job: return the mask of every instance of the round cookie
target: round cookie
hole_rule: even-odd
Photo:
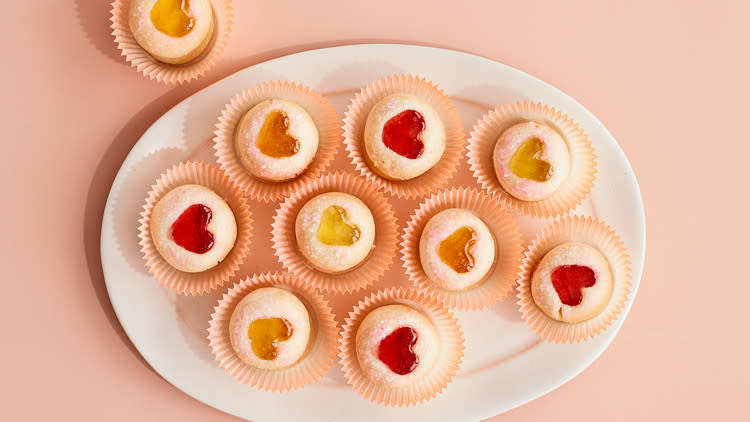
[[[254,290],[242,299],[233,312],[229,324],[230,341],[236,354],[247,364],[260,369],[273,370],[286,368],[298,362],[306,352],[311,335],[311,325],[309,313],[304,305],[294,294],[280,288],[267,287]]]
[[[233,248],[237,235],[237,228],[234,214],[226,202],[212,190],[200,185],[190,184],[177,187],[166,194],[155,204],[151,215],[150,230],[154,245],[163,258],[176,269],[186,272],[200,272],[212,268],[222,261]]]
[[[314,121],[307,111],[298,104],[280,99],[270,99],[258,103],[245,113],[239,122],[235,131],[235,150],[243,167],[256,177],[265,181],[279,182],[292,179],[303,173],[315,157],[319,142],[319,134]]]
[[[465,290],[484,280],[494,267],[496,254],[496,246],[493,234],[482,220],[468,210],[454,208],[444,210],[433,216],[426,224],[421,234],[419,246],[420,259],[424,272],[431,281],[441,288],[453,291]]]
[[[295,224],[296,239],[300,251],[310,265],[321,271],[332,274],[342,273],[357,266],[365,260],[373,248],[375,233],[374,219],[369,209],[361,200],[349,194],[338,192],[330,192],[316,196],[306,203],[298,213]]]
[[[214,16],[209,0],[133,0],[129,13],[129,25],[136,42],[153,57],[162,62],[170,64],[184,64],[198,57],[205,49],[211,41],[214,30]]]
[[[406,386],[418,381],[433,368],[440,351],[439,338],[433,323],[421,312],[406,305],[386,305],[373,310],[362,320],[356,334],[356,347],[357,359],[364,374],[371,380],[383,386],[394,388]]]
[[[413,95],[401,93],[387,96],[375,104],[369,112],[364,130],[363,143],[366,161],[373,171],[388,180],[408,180],[419,176],[431,169],[440,159],[445,151],[446,137],[444,125],[438,114],[428,103]]]
[[[548,126],[534,122],[527,122],[514,125],[500,135],[494,148],[493,161],[496,176],[505,191],[516,198],[525,201],[539,201],[551,196],[562,184],[569,174],[571,165],[570,156],[567,145],[558,132]]]
[[[552,319],[569,323],[576,323],[585,321],[599,314],[607,306],[613,291],[613,281],[610,267],[605,257],[596,249],[586,244],[571,242],[559,245],[548,252],[539,263],[533,273],[531,283],[532,297],[539,308]]]

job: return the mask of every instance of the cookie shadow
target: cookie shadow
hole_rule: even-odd
[[[507,321],[523,323],[523,319],[516,302],[515,291],[515,283],[513,290],[497,304],[493,305],[491,309],[501,318]]]
[[[91,45],[103,55],[108,58],[121,64],[126,64],[124,57],[120,55],[120,51],[115,43],[110,21],[112,7],[111,2],[107,1],[76,0],[76,10],[79,24],[87,39]]]
[[[223,295],[227,290],[226,286],[230,286],[233,284],[229,282],[213,292],[198,296],[182,295],[178,295],[173,299],[175,308],[175,314],[178,320],[178,325],[181,332],[193,354],[205,362],[218,366],[209,346],[208,335],[208,331],[210,319],[215,307]]]
[[[96,167],[88,189],[84,212],[83,231],[83,244],[90,278],[90,282],[98,301],[102,312],[125,346],[145,365],[151,368],[142,357],[127,336],[119,322],[109,299],[105,283],[100,253],[101,243],[101,227],[104,210],[113,181],[122,163],[135,143],[156,117],[167,111],[174,103],[174,93],[169,93],[144,106],[141,110],[128,120],[119,132],[113,136]],[[137,233],[137,219],[131,223],[133,228]]]
[[[120,254],[134,271],[148,276],[148,272],[141,254],[141,248],[138,238],[141,214],[148,193],[160,175],[173,165],[179,162],[185,152],[175,148],[162,148],[148,155],[129,168],[117,190],[112,191],[113,214],[115,237]]]

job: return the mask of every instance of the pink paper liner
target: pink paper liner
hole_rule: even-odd
[[[220,299],[211,316],[208,332],[209,343],[214,357],[225,371],[240,382],[266,391],[281,392],[297,389],[318,381],[330,370],[336,358],[338,335],[337,324],[331,308],[321,294],[293,277],[285,273],[263,273],[247,277],[237,283]],[[306,354],[293,366],[279,370],[259,369],[245,363],[235,352],[231,344],[229,333],[229,324],[234,309],[247,294],[261,287],[274,287],[288,290],[301,300],[309,312],[313,332]]]
[[[504,206],[515,212],[534,217],[554,217],[567,213],[581,203],[589,193],[594,183],[596,172],[596,156],[590,140],[580,127],[566,115],[547,105],[525,101],[502,106],[488,112],[474,127],[469,137],[467,155],[471,170],[475,179],[481,184],[483,189],[500,198]],[[514,125],[526,121],[533,121],[545,124],[556,130],[566,142],[570,153],[571,167],[568,177],[553,195],[541,201],[522,201],[512,196],[503,189],[494,172],[493,153],[497,139],[504,131]]]
[[[391,288],[378,291],[362,299],[349,314],[342,329],[339,348],[339,361],[342,366],[348,383],[361,395],[373,402],[390,406],[408,406],[417,404],[430,399],[442,392],[454,377],[462,361],[464,346],[463,333],[456,317],[438,301],[422,292],[411,289]],[[370,380],[360,368],[356,352],[356,333],[363,318],[374,309],[388,304],[404,304],[420,311],[430,319],[436,328],[440,343],[440,352],[434,367],[425,377],[408,386],[397,388],[382,386]]]
[[[411,75],[394,75],[372,82],[362,89],[352,100],[347,109],[343,122],[345,147],[352,162],[361,175],[376,186],[381,187],[390,195],[408,199],[424,196],[443,186],[455,172],[460,159],[461,152],[465,139],[461,118],[456,108],[446,94],[435,85],[423,78]],[[417,96],[432,106],[439,115],[444,125],[446,134],[446,147],[442,158],[432,169],[413,179],[406,181],[391,181],[380,176],[370,169],[367,163],[362,146],[362,136],[369,111],[381,99],[394,93],[407,93]]]
[[[169,169],[158,178],[147,195],[139,223],[139,234],[141,249],[148,270],[161,285],[180,294],[200,295],[212,291],[236,274],[248,253],[252,235],[252,220],[249,208],[240,191],[227,175],[216,167],[202,162],[192,162],[188,161],[177,164]],[[225,200],[233,212],[237,225],[237,234],[235,245],[223,261],[216,266],[206,271],[194,273],[183,272],[171,266],[161,255],[156,248],[151,238],[150,225],[151,214],[156,203],[170,190],[186,184],[197,184],[210,188]]]
[[[591,217],[570,216],[555,221],[536,236],[535,240],[527,247],[519,276],[517,291],[518,305],[525,321],[538,335],[548,341],[558,343],[570,343],[584,341],[597,335],[611,324],[622,310],[629,296],[631,284],[631,263],[628,253],[616,232],[603,222]],[[598,315],[586,321],[573,324],[555,320],[546,315],[534,302],[531,291],[531,279],[537,264],[552,248],[566,242],[579,242],[587,244],[599,250],[607,260],[612,271],[614,286],[612,295],[605,309]]]
[[[397,245],[398,227],[393,209],[387,199],[378,191],[377,187],[354,175],[336,172],[310,181],[299,189],[283,202],[277,210],[272,222],[272,240],[275,253],[284,268],[305,283],[326,292],[347,293],[362,289],[379,279],[391,265]],[[362,200],[371,211],[375,224],[375,241],[373,250],[363,263],[350,271],[340,274],[328,274],[312,268],[298,250],[295,231],[296,217],[301,208],[312,198],[325,192],[342,192],[350,194]]]
[[[341,132],[340,123],[335,110],[328,100],[312,89],[298,84],[282,81],[273,81],[259,84],[238,94],[225,106],[216,125],[214,144],[215,155],[220,166],[236,181],[249,197],[266,202],[278,201],[302,188],[321,175],[328,168],[334,157],[341,140]],[[319,143],[317,153],[305,172],[297,178],[284,182],[268,182],[255,177],[243,167],[235,152],[234,138],[236,127],[243,115],[256,104],[272,98],[280,98],[299,104],[310,114],[319,132]]]
[[[453,188],[435,193],[421,203],[404,228],[400,250],[402,263],[407,275],[417,288],[436,298],[448,307],[463,310],[475,310],[489,307],[505,296],[514,286],[523,256],[523,248],[520,230],[514,219],[498,200],[478,190],[462,187]],[[441,211],[450,208],[461,208],[472,212],[486,224],[495,237],[496,247],[496,258],[495,265],[485,280],[475,286],[463,291],[453,291],[441,288],[432,282],[423,271],[420,258],[419,245],[422,232],[429,219]]]
[[[210,0],[214,15],[214,31],[213,38],[199,57],[187,63],[178,65],[165,63],[154,58],[138,44],[132,34],[128,23],[130,0],[113,0],[112,4],[110,22],[115,42],[122,55],[136,69],[149,79],[168,84],[180,84],[199,78],[207,71],[212,68],[225,49],[231,34],[233,19],[233,11],[230,0]]]

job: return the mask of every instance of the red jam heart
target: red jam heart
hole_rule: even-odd
[[[596,282],[595,272],[590,267],[575,265],[564,265],[555,268],[551,274],[552,283],[560,299],[565,305],[572,306],[576,306],[580,304],[582,300],[582,296],[581,289],[593,286]]]
[[[419,136],[425,128],[425,122],[423,116],[418,112],[414,110],[405,110],[388,120],[383,127],[382,138],[384,144],[390,149],[400,155],[410,159],[415,159],[420,157],[424,150],[424,145]]]
[[[187,250],[199,254],[203,254],[210,250],[214,244],[214,235],[206,229],[212,217],[212,212],[210,208],[201,204],[194,204],[187,208],[177,219],[171,227],[172,237],[177,244]]]
[[[410,327],[405,326],[396,329],[382,340],[379,345],[378,352],[378,358],[384,363],[395,373],[399,375],[405,375],[410,373],[415,370],[418,364],[418,357],[413,351],[413,347],[418,338],[416,331]]]

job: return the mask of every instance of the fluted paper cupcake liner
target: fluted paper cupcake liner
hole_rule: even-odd
[[[370,182],[383,189],[390,195],[408,199],[424,196],[443,186],[455,172],[460,159],[465,136],[460,116],[456,108],[446,94],[435,85],[423,78],[411,75],[394,75],[372,82],[365,87],[353,98],[346,111],[344,121],[344,141],[349,157],[360,174]],[[425,173],[413,179],[405,181],[391,181],[376,174],[367,164],[362,143],[364,128],[370,110],[379,100],[396,93],[406,93],[414,95],[431,105],[439,115],[445,128],[446,138],[446,147],[442,157],[434,167]]]
[[[331,308],[323,297],[312,287],[305,284],[285,273],[262,273],[245,278],[233,286],[220,300],[211,316],[208,339],[213,355],[225,371],[240,382],[266,391],[281,392],[297,389],[318,381],[330,370],[336,358],[338,335],[337,325]],[[232,313],[241,300],[249,293],[261,287],[274,287],[288,290],[300,299],[307,309],[310,316],[312,330],[311,339],[305,354],[298,362],[288,368],[273,370],[259,369],[245,363],[235,352],[231,344],[229,326]]]
[[[519,102],[498,107],[484,115],[477,123],[470,134],[467,153],[471,171],[484,190],[499,197],[505,206],[514,212],[535,217],[554,217],[567,213],[581,203],[589,193],[594,183],[596,172],[596,156],[590,140],[577,123],[561,112],[549,106],[540,103],[526,102]],[[498,138],[503,132],[512,126],[527,121],[532,121],[548,125],[560,134],[566,143],[570,154],[571,165],[569,175],[559,188],[548,198],[538,201],[524,201],[514,197],[503,189],[494,172],[493,151]]]
[[[584,341],[597,335],[614,321],[622,310],[629,296],[631,285],[631,264],[629,255],[618,235],[605,223],[591,217],[569,216],[562,219],[557,220],[540,232],[526,250],[519,276],[517,291],[518,304],[524,320],[538,335],[548,341],[558,343],[570,343]],[[607,305],[600,314],[588,320],[577,323],[568,323],[556,320],[546,315],[535,303],[531,291],[531,278],[538,263],[552,248],[566,242],[581,242],[596,248],[608,261],[613,277],[613,292]]]
[[[337,172],[314,179],[302,186],[281,204],[277,210],[272,223],[272,240],[275,253],[284,268],[305,283],[309,285],[327,292],[352,292],[370,285],[382,276],[391,264],[397,247],[398,227],[393,209],[388,201],[378,189],[364,179],[353,175]],[[361,265],[347,272],[340,274],[328,274],[317,270],[310,266],[300,252],[297,246],[295,230],[296,217],[301,208],[312,198],[325,192],[344,192],[359,198],[371,211],[375,224],[375,240],[373,250]]]
[[[185,64],[170,64],[162,62],[153,57],[137,43],[131,31],[128,20],[131,0],[114,0],[112,4],[110,22],[115,42],[122,55],[137,70],[150,79],[169,84],[180,84],[199,78],[207,71],[213,67],[225,49],[231,34],[233,19],[233,11],[230,0],[209,0],[213,9],[214,21],[214,33],[209,44],[199,57]]]
[[[464,340],[460,325],[454,315],[439,302],[424,293],[413,289],[391,288],[373,293],[360,301],[349,314],[342,329],[339,348],[339,359],[348,382],[356,392],[373,402],[390,406],[410,406],[431,399],[444,390],[454,377],[462,361],[464,348]],[[392,304],[401,304],[409,306],[421,312],[429,318],[437,330],[440,346],[439,354],[433,369],[421,379],[410,385],[398,388],[386,387],[370,380],[360,368],[356,351],[356,334],[362,320],[368,313],[379,307]]]
[[[169,169],[158,178],[147,195],[139,223],[139,234],[141,249],[147,268],[157,281],[165,287],[180,294],[200,295],[209,292],[227,281],[235,274],[247,256],[252,234],[252,220],[249,208],[239,189],[226,174],[214,166],[201,162],[186,161],[178,164]],[[237,224],[237,236],[234,246],[227,256],[216,266],[206,271],[193,273],[183,272],[173,267],[160,255],[153,242],[150,230],[150,219],[155,204],[166,194],[173,189],[186,184],[198,184],[211,189],[226,201],[233,213]]]
[[[327,169],[334,157],[341,140],[340,122],[335,110],[328,100],[312,89],[295,83],[283,81],[273,81],[259,84],[238,94],[225,106],[216,125],[214,144],[215,155],[219,164],[240,186],[250,198],[266,202],[281,200],[317,179]],[[256,104],[274,98],[288,100],[301,106],[310,114],[319,132],[319,143],[317,153],[305,172],[295,179],[283,182],[268,182],[255,177],[243,167],[236,153],[234,139],[236,127],[243,115]]]
[[[417,288],[426,292],[451,308],[463,310],[474,310],[488,307],[500,300],[514,287],[523,255],[523,248],[520,231],[517,224],[511,215],[497,199],[478,190],[463,187],[437,192],[421,203],[404,228],[400,250],[402,263],[406,273]],[[463,291],[453,291],[442,288],[431,281],[423,270],[420,259],[419,244],[423,229],[429,220],[438,213],[448,208],[461,208],[472,212],[486,224],[494,236],[496,244],[496,256],[495,266],[483,281]]]

